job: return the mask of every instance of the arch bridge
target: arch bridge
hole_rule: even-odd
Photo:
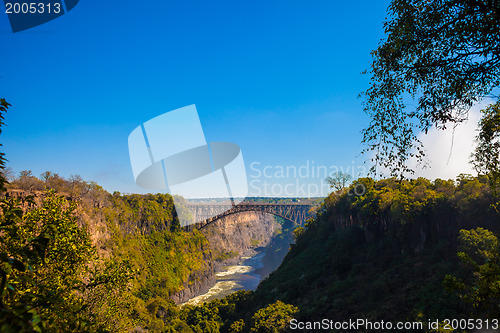
[[[251,211],[268,213],[283,218],[296,224],[301,225],[312,216],[309,211],[312,205],[308,204],[297,204],[253,203],[241,203],[237,205],[225,204],[189,204],[185,205],[189,210],[195,221],[202,221],[195,224],[196,228],[201,229],[210,224],[223,217],[242,212]]]

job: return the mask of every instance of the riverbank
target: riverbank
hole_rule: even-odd
[[[248,256],[242,256],[236,264],[223,266],[221,268],[215,275],[215,284],[205,293],[190,299],[181,305],[197,305],[217,299],[220,299],[236,291],[244,289],[247,290],[255,290],[262,279],[262,276],[256,272],[257,269],[261,269],[263,266],[263,260],[266,254],[265,248],[259,248],[259,251],[252,250]]]

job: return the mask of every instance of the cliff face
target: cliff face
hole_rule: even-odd
[[[289,251],[291,246],[294,242],[293,230],[295,229],[295,225],[289,221],[284,220],[281,226],[281,230],[274,235],[271,240],[270,244],[266,247],[266,251],[265,255],[262,260],[262,267],[258,268],[255,272],[261,276],[261,280],[264,280],[270,274],[280,266],[284,258]]]
[[[65,192],[60,194],[69,202],[76,203],[75,213],[78,225],[87,229],[90,235],[93,244],[97,249],[100,255],[106,257],[110,257],[106,244],[110,237],[109,224],[104,215],[102,209],[104,205],[110,206],[109,202],[104,200],[93,202],[84,198],[71,196]],[[40,191],[16,189],[9,189],[5,194],[6,199],[13,199],[19,201],[24,212],[30,209],[30,208],[40,206],[46,195],[46,191]]]
[[[201,230],[209,242],[213,253],[214,259],[217,263],[222,263],[227,264],[236,261],[241,257],[250,254],[253,249],[266,246],[270,243],[272,236],[278,232],[281,228],[279,224],[275,222],[274,216],[265,213],[257,212],[245,212],[231,215],[224,217],[205,227]]]

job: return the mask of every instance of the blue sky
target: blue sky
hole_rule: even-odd
[[[369,122],[356,95],[368,87],[368,76],[359,74],[370,66],[370,53],[384,36],[382,24],[386,15],[387,1],[362,1],[352,2],[327,0],[245,1],[155,1],[147,2],[82,0],[72,11],[52,21],[29,30],[13,34],[5,14],[0,14],[0,33],[2,44],[0,75],[0,95],[12,103],[1,138],[9,165],[14,171],[31,170],[36,176],[48,170],[66,177],[75,174],[97,182],[110,191],[145,192],[135,185],[128,155],[127,139],[130,132],[140,124],[162,113],[195,103],[208,141],[224,141],[238,143],[241,147],[248,173],[252,178],[250,166],[296,166],[311,164],[342,168],[362,166],[365,158],[361,155],[361,130]]]

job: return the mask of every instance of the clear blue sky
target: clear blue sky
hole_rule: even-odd
[[[38,27],[19,33],[11,33],[6,14],[0,14],[0,33],[2,44],[0,75],[0,95],[13,105],[6,118],[7,125],[1,136],[9,166],[16,172],[31,169],[36,176],[47,170],[66,176],[79,173],[84,179],[96,181],[110,191],[143,192],[134,182],[128,155],[127,139],[130,132],[141,123],[167,111],[195,103],[208,141],[225,141],[240,144],[250,178],[252,162],[260,168],[267,166],[301,166],[313,162],[317,166],[357,167],[363,165],[364,157],[359,155],[362,148],[360,131],[369,122],[356,95],[368,87],[368,76],[359,74],[370,66],[371,52],[384,36],[382,24],[386,15],[387,1],[286,0],[282,1],[239,0],[225,1],[151,1],[147,2],[82,0],[73,10],[59,18]]]

